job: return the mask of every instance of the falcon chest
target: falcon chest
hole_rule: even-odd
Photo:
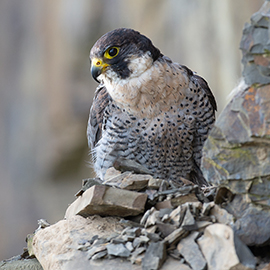
[[[183,74],[184,70],[179,66],[170,65],[165,62],[156,62],[153,66],[147,70],[140,76],[121,83],[109,85],[105,83],[107,89],[113,100],[104,113],[104,118],[102,132],[102,137],[95,150],[96,161],[95,164],[95,169],[100,172],[100,177],[103,178],[106,171],[109,167],[113,166],[114,161],[119,157],[134,160],[143,165],[159,177],[168,177],[174,174],[184,176],[189,172],[192,166],[191,155],[192,157],[192,149],[190,145],[193,139],[193,133],[195,122],[194,117],[186,113],[186,96],[189,95],[188,81]]]

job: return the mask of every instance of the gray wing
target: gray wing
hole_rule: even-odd
[[[207,183],[203,176],[203,175],[200,169],[202,152],[203,145],[208,136],[210,130],[214,124],[215,118],[215,112],[217,109],[216,101],[206,81],[201,77],[197,75],[193,75],[194,81],[197,86],[205,93],[205,97],[203,102],[201,102],[199,107],[201,114],[199,118],[198,116],[197,122],[197,126],[195,134],[193,143],[194,151],[193,157],[195,162],[193,170],[190,175],[193,182],[200,185],[204,184],[207,185]]]
[[[88,145],[93,149],[96,145],[100,139],[102,135],[102,129],[104,113],[105,108],[108,106],[112,99],[111,98],[104,85],[100,84],[97,88],[95,92],[95,94],[90,112],[88,123],[87,131]]]

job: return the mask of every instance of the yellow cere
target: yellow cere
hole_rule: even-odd
[[[100,66],[103,64],[101,60],[97,58],[93,58],[95,59],[92,59],[92,65],[95,66],[99,67]]]

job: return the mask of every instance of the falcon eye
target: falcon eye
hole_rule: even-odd
[[[119,48],[117,47],[111,47],[105,51],[104,56],[109,59],[111,59],[117,56],[119,52]]]

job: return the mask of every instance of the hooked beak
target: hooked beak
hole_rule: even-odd
[[[101,59],[95,58],[93,60],[92,58],[91,65],[91,73],[93,78],[99,83],[101,82],[97,79],[98,77],[104,70],[108,65],[109,64],[103,63],[103,61]]]

